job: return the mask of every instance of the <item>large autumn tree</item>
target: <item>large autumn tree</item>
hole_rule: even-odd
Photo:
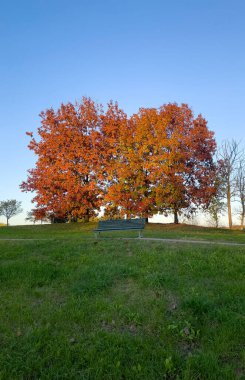
[[[38,138],[31,137],[29,147],[37,156],[36,168],[29,170],[28,180],[21,185],[23,191],[32,191],[36,193],[33,200],[36,204],[35,214],[66,220],[88,219],[103,205],[108,216],[148,217],[158,212],[173,213],[175,222],[178,223],[178,215],[183,212],[188,213],[201,205],[206,207],[215,191],[214,181],[215,171],[213,156],[216,146],[213,133],[208,130],[206,120],[200,115],[195,119],[191,110],[187,105],[168,104],[158,108],[141,108],[138,113],[129,118],[117,104],[110,101],[105,112],[89,98],[83,98],[82,103],[62,105],[57,111],[50,109],[41,113],[41,125],[38,131]]]
[[[100,168],[101,135],[99,131],[100,127],[102,109],[89,98],[83,98],[82,102],[78,103],[74,105],[70,103],[64,104],[56,111],[51,108],[40,114],[41,118],[41,125],[38,129],[38,139],[34,138],[32,133],[28,133],[31,137],[29,148],[37,155],[37,160],[35,168],[30,170],[27,180],[21,184],[22,190],[36,192],[33,201],[37,205],[36,212],[50,215],[51,218],[62,218],[70,220],[75,220],[78,218],[84,218],[88,220],[90,216],[94,215],[95,210],[100,208],[101,202],[100,193],[101,193],[99,176]]]
[[[159,211],[170,212],[174,213],[174,222],[178,224],[178,217],[181,212],[189,213],[201,206],[205,208],[216,191],[215,184],[215,179],[216,169],[213,158],[216,148],[216,143],[214,137],[214,133],[209,130],[207,126],[207,121],[200,115],[195,119],[192,111],[187,104],[178,105],[175,103],[163,105],[159,111],[159,121],[154,132],[155,138],[154,153],[152,163],[152,169],[154,178],[153,182],[155,187],[156,195],[156,203]]]
[[[176,103],[164,105],[158,109],[141,108],[138,113],[132,116],[127,123],[124,119],[117,137],[116,154],[110,165],[111,167],[112,179],[109,184],[106,197],[110,201],[114,211],[118,205],[122,213],[128,216],[143,216],[147,218],[158,212],[173,213],[175,223],[178,223],[178,217],[180,213],[189,214],[201,206],[206,207],[216,191],[214,178],[216,170],[213,160],[213,156],[216,148],[213,132],[208,130],[206,120],[200,115],[195,119],[191,109],[186,104],[178,105]]]

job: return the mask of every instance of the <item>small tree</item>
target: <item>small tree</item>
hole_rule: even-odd
[[[244,228],[245,210],[245,162],[244,160],[240,160],[240,164],[237,173],[236,183],[237,193],[240,201],[241,209],[241,214],[240,212],[241,220],[241,228]]]
[[[27,215],[25,219],[27,221],[33,222],[34,225],[37,221],[40,221],[42,225],[43,222],[50,222],[50,218],[48,216],[45,211],[43,211],[40,209],[32,209],[32,210],[27,212]]]
[[[9,219],[17,215],[23,211],[21,207],[21,202],[16,200],[7,200],[5,201],[1,201],[0,204],[0,215],[2,215],[6,217],[7,221],[7,227],[9,224]]]
[[[219,226],[219,219],[221,215],[225,212],[226,208],[225,200],[226,190],[225,184],[222,177],[222,171],[223,167],[221,167],[221,163],[220,165],[217,165],[216,176],[214,181],[214,185],[216,190],[209,203],[208,206],[205,211],[210,217],[211,222],[217,229]]]
[[[226,208],[225,204],[221,198],[217,196],[214,196],[211,201],[208,208],[207,208],[206,212],[209,214],[212,224],[214,224],[217,229],[219,226],[219,217],[222,215]]]
[[[27,215],[25,219],[26,221],[33,222],[34,225],[36,221],[35,215],[34,215],[32,210],[30,211],[29,212],[28,210]]]
[[[232,209],[231,204],[232,200],[236,193],[236,176],[237,170],[241,157],[241,153],[239,147],[239,142],[234,140],[230,141],[225,141],[219,150],[218,155],[219,163],[221,167],[221,172],[227,204],[228,214],[228,220],[229,228],[232,228]]]

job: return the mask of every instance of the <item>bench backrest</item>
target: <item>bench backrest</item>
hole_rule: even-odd
[[[115,219],[99,221],[99,223],[98,228],[101,229],[123,229],[144,229],[145,223],[145,218],[139,218],[135,219]]]

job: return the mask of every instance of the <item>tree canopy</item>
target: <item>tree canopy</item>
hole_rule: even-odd
[[[27,180],[21,184],[22,190],[36,192],[33,200],[36,204],[36,212],[42,212],[47,215],[75,220],[83,218],[87,220],[103,205],[107,214],[148,217],[159,212],[174,214],[176,223],[181,212],[189,213],[201,206],[206,207],[215,193],[215,177],[216,169],[213,158],[216,148],[214,134],[208,129],[206,120],[200,115],[195,118],[189,105],[172,103],[162,105],[159,109],[153,108],[143,108],[129,118],[116,102],[109,102],[106,110],[89,98],[83,98],[81,102],[74,104],[62,104],[58,110],[49,109],[41,113],[41,125],[38,129],[38,135],[35,139],[32,133],[28,132],[31,138],[29,147],[37,156],[36,167],[29,170]]]
[[[6,216],[7,226],[9,225],[9,219],[17,215],[23,211],[21,207],[21,202],[14,199],[10,200],[2,201],[0,203],[0,215]]]

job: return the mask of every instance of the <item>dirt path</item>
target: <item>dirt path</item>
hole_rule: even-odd
[[[188,244],[186,243],[193,244],[220,245],[231,246],[241,246],[245,247],[245,243],[225,242],[217,241],[201,240],[183,239],[163,238],[133,238],[127,237],[129,238],[120,237],[122,238],[111,238],[109,239],[122,240],[130,240],[151,241],[155,242],[154,241],[166,243],[183,243]],[[0,238],[0,241],[41,241],[56,240],[58,239],[32,238]]]
[[[0,238],[0,241],[42,241],[53,240],[53,239],[37,238]]]
[[[199,240],[195,240],[179,239],[161,238],[141,238],[138,240],[151,241],[157,241],[169,243],[182,243],[201,244],[209,244],[207,245],[213,244],[217,245],[236,246],[244,246],[245,248],[245,243],[226,242],[217,241]],[[131,239],[135,240],[135,238],[122,238],[127,240],[129,239]]]

